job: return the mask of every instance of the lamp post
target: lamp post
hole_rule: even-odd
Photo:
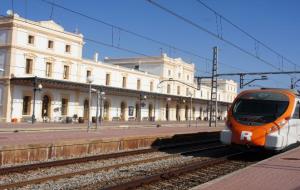
[[[42,87],[42,86],[41,82],[37,87],[37,76],[35,76],[33,83],[33,107],[32,120],[32,124],[34,124],[36,120],[35,115],[35,111],[36,95],[36,91],[41,91]]]
[[[92,76],[88,76],[87,79],[88,84],[89,82],[89,98],[88,113],[88,126],[87,130],[89,130],[91,126],[91,112],[90,114],[91,110],[90,112],[91,106],[91,98],[92,100],[91,95],[92,88],[91,88],[93,80],[93,77]]]
[[[142,119],[142,100],[146,100],[147,98],[147,96],[143,94],[140,94],[139,104],[140,106],[139,105],[140,110],[139,115],[139,120],[141,123]]]

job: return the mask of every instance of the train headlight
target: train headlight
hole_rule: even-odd
[[[272,126],[269,131],[269,133],[275,132],[279,130],[279,127],[275,125],[276,126]]]
[[[284,119],[282,121],[277,124],[275,122],[275,125],[270,128],[269,133],[275,132],[279,130],[287,124],[288,120]]]
[[[287,123],[287,119],[286,121],[285,119],[279,123],[279,126],[283,126]]]

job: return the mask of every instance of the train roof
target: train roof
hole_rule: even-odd
[[[283,91],[287,91],[294,94],[294,95],[299,96],[300,96],[299,92],[297,90],[293,89],[278,88],[261,88],[261,90],[274,90]]]

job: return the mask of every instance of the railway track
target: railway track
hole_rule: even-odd
[[[167,151],[167,150],[171,151],[177,149],[181,147],[192,146],[197,146],[197,145],[213,143],[219,142],[218,138],[214,138],[214,139],[198,141],[194,141],[186,143],[177,143],[169,145],[164,145],[146,149],[141,149],[123,152],[119,152],[108,154],[97,155],[77,158],[58,160],[53,161],[36,163],[7,167],[0,168],[0,175],[5,175],[11,173],[18,172],[24,172],[32,170],[36,170],[36,169],[53,167],[60,166],[64,166],[70,164],[79,163],[83,163],[93,161],[108,159],[113,158],[117,158],[126,156],[142,154],[160,151]]]
[[[203,160],[191,162],[186,165],[175,168],[168,170],[161,171],[152,175],[148,175],[132,179],[130,181],[110,186],[102,189],[103,190],[116,190],[139,189],[139,190],[152,189],[150,190],[157,189],[172,190],[176,189],[180,190],[189,189],[196,186],[201,184],[232,172],[250,165],[256,162],[269,157],[271,155],[262,155],[258,158],[252,159],[249,160],[249,155],[247,152],[238,152],[236,153],[232,153],[225,156],[220,157],[207,160]],[[88,189],[98,188],[95,186]],[[253,154],[250,156],[253,157]]]
[[[62,174],[52,175],[44,177],[38,177],[33,179],[18,181],[14,181],[11,183],[0,184],[0,189],[12,189],[40,183],[62,179],[80,175],[85,175],[90,173],[103,172],[123,167],[127,167],[135,165],[148,163],[171,158],[180,157],[181,155],[185,155],[192,154],[196,152],[200,152],[207,151],[214,149],[223,148],[224,146],[219,144],[214,140],[204,140],[206,141],[183,143],[185,144],[173,144],[172,146],[168,146],[160,147],[159,150],[155,149],[151,149],[139,150],[121,153],[117,153],[106,155],[96,156],[78,159],[72,159],[52,162],[35,164],[6,168],[2,168],[1,175],[7,174],[5,175],[11,174],[15,172],[23,172],[26,176],[26,172],[34,170],[38,170],[42,168],[47,168],[51,167],[64,166],[67,164],[81,163],[98,160],[102,160],[112,158],[118,158],[122,157],[135,155],[152,153],[156,151],[165,151],[172,154],[157,157],[122,163],[114,165],[89,169],[70,172]],[[191,149],[187,151],[181,151],[185,149]]]

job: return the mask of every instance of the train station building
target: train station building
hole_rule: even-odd
[[[82,34],[68,32],[61,26],[52,21],[30,21],[15,14],[0,18],[0,72],[1,76],[0,91],[0,117],[3,122],[30,122],[34,111],[37,121],[62,122],[70,118],[77,121],[83,121],[88,119],[89,107],[91,106],[91,116],[95,117],[98,111],[103,119],[110,121],[115,120],[126,121],[130,120],[173,121],[180,121],[201,119],[200,120],[208,119],[208,105],[211,90],[210,83],[204,82],[197,90],[197,84],[194,78],[195,65],[186,62],[180,58],[171,58],[166,54],[150,57],[117,58],[108,58],[100,59],[97,52],[93,59],[82,58],[84,39]],[[227,109],[237,94],[237,84],[231,80],[219,79],[218,84],[218,107],[217,114],[219,119],[224,119],[227,113]],[[92,89],[92,97],[89,103],[89,90],[90,84]]]

